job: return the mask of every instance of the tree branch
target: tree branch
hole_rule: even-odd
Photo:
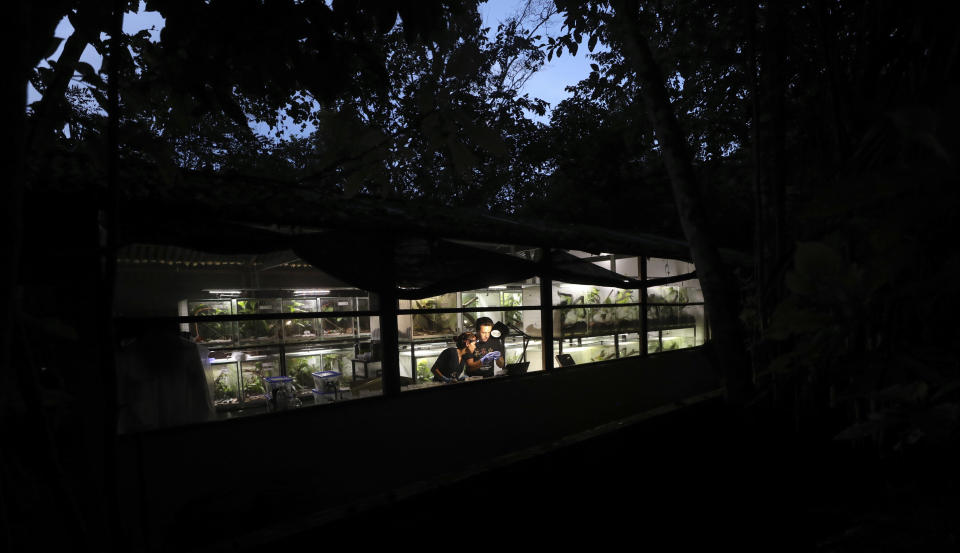
[[[35,115],[27,137],[27,143],[31,152],[38,152],[51,137],[57,125],[62,119],[57,117],[58,109],[64,101],[66,91],[75,72],[81,55],[89,42],[86,31],[81,27],[77,27],[66,41],[62,53],[54,65],[54,74],[35,110]]]

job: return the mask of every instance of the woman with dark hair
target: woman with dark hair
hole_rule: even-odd
[[[476,336],[470,332],[466,332],[457,336],[456,341],[456,347],[451,347],[444,350],[434,364],[431,370],[434,382],[452,382],[461,378],[468,358],[472,356],[476,346]]]

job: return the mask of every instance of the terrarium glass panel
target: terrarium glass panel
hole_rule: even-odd
[[[501,307],[501,292],[498,290],[488,290],[474,290],[461,293],[461,306],[465,308],[469,308],[473,310],[467,313],[463,313],[463,318],[462,329],[472,331],[475,329],[475,323],[478,318],[487,317],[494,321],[498,321],[502,315],[500,311],[490,311],[482,309],[489,307]]]
[[[209,347],[226,346],[234,344],[236,339],[236,322],[230,321],[221,321],[219,322],[195,322],[189,323],[190,331],[194,340]],[[232,300],[201,300],[201,301],[188,301],[188,315],[193,316],[205,316],[228,315],[233,314]]]
[[[458,334],[458,313],[437,313],[423,312],[412,314],[413,338],[449,336]],[[457,308],[457,293],[450,293],[442,295],[411,301],[411,309],[424,310],[450,308]]]
[[[398,355],[399,361],[400,373],[402,377],[413,378],[414,371],[413,370],[414,363],[413,348],[413,344],[400,344]],[[427,367],[426,371],[423,375],[424,377],[429,379],[429,371],[430,367]],[[420,378],[418,375],[418,381]]]
[[[249,345],[270,344],[279,342],[281,325],[279,320],[257,319],[238,321],[240,344],[245,346]],[[245,298],[236,300],[237,313],[243,315],[255,315],[280,313],[280,298]]]
[[[685,327],[693,327],[697,323],[695,314],[699,306],[650,306],[648,309],[648,326],[649,330],[671,329]]]
[[[328,338],[351,337],[355,335],[355,327],[356,317],[352,316],[344,316],[342,317],[325,317],[321,319],[321,325],[323,337]],[[320,300],[320,313],[330,313],[350,311],[355,311],[355,305],[354,298],[350,297],[329,297]]]
[[[541,340],[531,340],[528,344],[526,351],[526,359],[530,364],[527,370],[528,373],[543,370],[542,348],[542,344]]]
[[[517,337],[510,335],[505,341],[505,347],[506,353],[505,360],[506,364],[519,363],[524,352],[523,345],[523,341],[522,337]],[[527,345],[527,359],[529,359],[530,349],[530,344]]]
[[[590,292],[592,286],[576,284],[571,284],[559,282],[554,282],[552,291],[553,305],[557,306],[580,305],[587,303],[586,299]]]
[[[234,405],[239,402],[239,369],[238,362],[228,357],[224,359],[215,359],[209,363],[206,370],[209,372],[208,381],[212,382],[212,393],[215,406],[223,406]]]
[[[686,324],[691,325],[695,330],[695,345],[702,345],[706,338],[706,329],[704,305],[691,305],[682,307],[680,317],[682,321],[686,321]]]
[[[318,331],[319,327],[317,318],[297,318],[295,319],[285,319],[283,322],[283,337],[285,342],[300,342],[316,340],[319,336]],[[282,309],[284,313],[312,313],[317,311],[318,307],[318,303],[316,299],[312,298],[296,298],[282,300]]]
[[[554,332],[562,332],[562,336],[594,336],[614,333],[625,330],[635,330],[639,328],[639,308],[628,304],[639,303],[639,293],[635,290],[611,287],[578,285],[560,283],[554,286],[554,305],[561,308],[555,311]],[[577,307],[590,305],[594,307]]]
[[[432,382],[432,375],[431,370],[434,364],[442,352],[448,347],[452,347],[455,344],[443,342],[417,343],[413,348],[402,353],[401,360],[401,375],[408,378],[411,373],[410,368],[415,361],[416,365],[416,383]],[[413,383],[412,379],[405,382],[408,383]]]
[[[663,330],[661,338],[662,351],[669,351],[679,349],[684,349],[694,347],[697,343],[697,338],[696,327],[691,328],[685,328],[679,329]]]
[[[285,358],[286,375],[293,378],[294,387],[297,392],[298,397],[312,397],[311,391],[314,387],[314,381],[312,373],[321,371],[323,366],[322,361],[322,350],[302,347],[288,349]]]
[[[677,283],[676,286],[681,290],[678,294],[680,303],[696,303],[704,301],[701,287],[698,278]]]
[[[639,331],[641,326],[639,314],[640,314],[640,305],[623,305],[612,308],[616,319],[616,330],[619,332],[635,332]]]
[[[588,312],[586,308],[580,307],[570,307],[568,308],[558,308],[554,309],[554,331],[558,336],[567,337],[586,336],[588,332]]]
[[[693,264],[688,262],[674,259],[656,258],[647,258],[647,278],[657,278],[675,276],[692,272],[696,269]]]
[[[676,284],[697,283],[699,281],[686,281],[683,283],[679,283],[672,285],[650,287],[648,290],[648,303],[653,304],[665,304],[672,305],[689,303],[702,301],[702,294],[698,285],[692,284],[688,286],[681,286]]]
[[[371,332],[371,316],[360,316],[357,318],[358,326],[358,332],[360,336],[370,336]],[[356,297],[357,311],[370,311],[370,300],[366,297]]]
[[[474,290],[461,293],[461,299],[462,307],[467,308],[479,309],[485,307],[500,307],[501,295],[499,290]]]
[[[429,309],[452,308],[457,308],[457,293],[452,292],[445,294],[426,298],[411,300],[410,305],[410,309]]]
[[[639,356],[641,352],[640,334],[636,333],[629,333],[619,335],[619,346],[620,352],[619,356],[622,358],[627,357]]]
[[[612,270],[617,273],[632,278],[638,278],[639,274],[639,258],[632,256],[628,257],[618,257],[615,261],[615,266]]]
[[[541,325],[541,310],[525,310],[520,312],[522,319],[522,324],[518,327],[524,330],[528,335],[538,337],[542,336]],[[525,306],[540,306],[540,285],[524,286],[522,292],[522,301]]]
[[[506,307],[523,306],[523,296],[521,290],[506,290],[501,292],[501,306]],[[523,312],[519,310],[502,311],[502,321],[507,324],[514,327],[519,328],[523,328]]]
[[[661,351],[660,333],[658,330],[653,332],[648,332],[647,353],[656,353]]]
[[[510,334],[505,341],[505,364],[508,365],[525,361],[529,363],[527,372],[534,370],[542,370],[541,349],[541,340],[528,340],[524,356],[523,337]],[[504,374],[504,371],[498,368],[495,374],[499,375]]]
[[[280,357],[277,349],[271,347],[270,349],[244,350],[240,362],[240,373],[241,401],[247,403],[266,400],[263,377],[280,376]]]
[[[563,349],[563,353],[568,353],[578,365],[583,364],[609,360],[616,358],[616,350],[612,336],[602,338],[598,337],[586,338],[580,341],[577,345],[571,346],[565,345]]]
[[[323,348],[321,362],[322,367],[317,370],[330,371],[334,371],[340,373],[342,382],[346,382],[352,380],[352,364],[351,360],[356,355],[353,347],[341,347],[337,348]]]

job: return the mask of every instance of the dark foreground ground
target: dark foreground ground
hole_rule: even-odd
[[[730,550],[735,551],[960,551],[960,512],[955,475],[960,468],[942,455],[878,459],[870,448],[853,449],[847,444],[799,437],[774,417],[754,417],[749,421],[727,412],[713,401],[593,438],[400,501],[256,546],[257,550],[315,550],[380,547],[437,550],[508,548],[546,549],[587,547],[598,550],[629,548],[662,551]]]

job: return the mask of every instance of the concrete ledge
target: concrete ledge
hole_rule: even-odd
[[[126,470],[120,474],[122,524],[129,530],[131,544],[145,550],[235,550],[310,525],[316,525],[417,494],[673,411],[681,406],[718,397],[719,377],[700,348],[525,375],[408,392],[396,398],[381,397],[121,437],[119,465]]]

